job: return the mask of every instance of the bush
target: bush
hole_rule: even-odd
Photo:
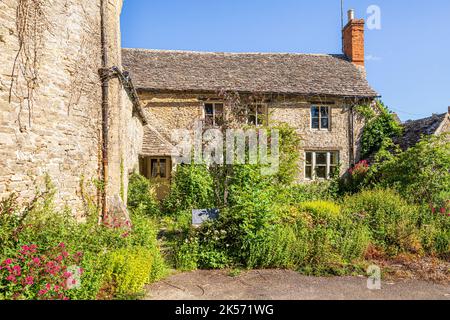
[[[394,116],[382,102],[377,102],[380,113],[377,115],[366,118],[367,123],[363,131],[361,139],[361,148],[362,158],[367,158],[379,151],[385,139],[391,139],[401,135],[403,129],[401,125],[395,120]],[[367,114],[364,115],[367,117]]]
[[[310,213],[314,220],[324,222],[333,221],[338,220],[341,214],[340,207],[334,203],[329,201],[313,201],[309,202],[304,202],[299,205],[299,210],[304,211]]]
[[[364,191],[355,195],[345,197],[342,202],[348,214],[355,219],[361,219],[366,224],[370,231],[372,240],[378,246],[383,249],[389,254],[395,254],[406,251],[418,251],[418,234],[416,226],[418,219],[418,208],[408,204],[396,191],[379,189],[378,190]]]
[[[148,179],[140,175],[135,173],[130,176],[128,194],[128,208],[131,210],[135,210],[139,209],[141,212],[145,213],[150,216],[160,215],[159,203],[156,197],[155,190]]]
[[[22,246],[21,250],[12,258],[8,258],[3,261],[0,266],[0,288],[3,293],[3,299],[15,299],[20,300],[24,299],[39,300],[68,300],[68,291],[77,285],[80,285],[79,280],[75,274],[81,274],[83,270],[78,267],[74,270],[71,269],[72,266],[78,265],[82,257],[82,253],[79,252],[72,255],[66,251],[64,243],[60,243],[57,247],[43,250],[34,244]]]
[[[437,137],[433,136],[424,139],[413,147],[381,165],[379,177],[379,184],[385,187],[391,187],[396,189],[406,198],[411,201],[422,204],[431,204],[435,206],[445,206],[450,197],[450,140],[448,140],[449,135],[442,135]]]
[[[180,165],[175,173],[169,194],[163,203],[165,212],[173,214],[183,210],[202,209],[214,207],[214,197],[213,178],[205,165]]]
[[[107,262],[108,268],[105,274],[104,280],[106,284],[112,284],[112,288],[110,294],[113,296],[118,296],[138,294],[142,293],[145,284],[146,284],[159,278],[159,271],[153,271],[160,268],[160,262],[156,260],[159,258],[153,251],[143,247],[134,247],[132,248],[123,248],[115,250],[109,253],[107,257]]]
[[[418,227],[420,234],[420,240],[425,253],[439,256],[445,259],[450,259],[450,212],[449,208],[434,208],[425,205],[421,207],[418,225]]]
[[[137,210],[131,214],[133,229],[112,228],[97,224],[93,217],[87,219],[88,223],[78,223],[67,211],[59,212],[52,207],[52,192],[45,192],[41,194],[24,209],[20,209],[13,197],[0,202],[0,219],[4,224],[0,225],[1,245],[0,262],[6,259],[19,260],[22,247],[31,244],[37,247],[40,253],[54,260],[50,254],[61,242],[65,244],[67,252],[83,252],[83,257],[75,264],[82,267],[81,287],[61,292],[62,298],[79,299],[95,299],[106,286],[110,287],[110,291],[124,293],[128,287],[135,291],[136,283],[130,284],[126,281],[116,290],[113,283],[104,283],[108,280],[107,275],[113,275],[114,280],[131,277],[130,272],[135,270],[133,266],[123,265],[123,269],[117,268],[111,274],[110,267],[111,252],[131,252],[135,255],[126,261],[135,264],[143,259],[147,262],[150,252],[152,256],[146,279],[153,280],[161,276],[165,268],[164,264],[160,255],[156,237],[157,232],[154,222]],[[23,293],[22,289],[14,286],[7,286],[2,298],[19,297],[25,294],[27,298],[60,298],[55,292],[48,290],[49,295],[36,296],[36,290]],[[39,271],[34,282],[40,284],[47,279],[43,273]],[[7,276],[0,275],[0,285],[7,280]],[[141,281],[142,277],[140,272],[136,281]],[[59,283],[49,283],[52,288]],[[61,265],[61,270],[68,265]],[[118,254],[113,257],[118,259]],[[142,257],[136,256],[143,253]],[[125,274],[121,275],[121,269]]]

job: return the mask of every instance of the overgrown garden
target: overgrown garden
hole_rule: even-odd
[[[69,213],[54,209],[52,198],[54,191],[49,180],[46,190],[25,208],[19,208],[14,196],[0,203],[0,299],[102,299],[139,297],[145,284],[163,277],[171,267],[177,270],[214,269],[289,268],[308,275],[363,274],[374,257],[388,260],[402,254],[450,260],[450,143],[447,136],[425,138],[415,146],[403,152],[392,141],[402,131],[387,109],[382,106],[377,115],[363,106],[357,110],[366,117],[368,124],[364,133],[362,150],[365,158],[341,178],[337,176],[330,181],[297,184],[300,140],[293,129],[283,124],[275,126],[280,132],[280,171],[272,175],[262,175],[261,165],[234,165],[230,166],[180,165],[176,170],[169,195],[161,203],[156,200],[154,186],[145,178],[136,174],[131,177],[128,200],[132,223],[126,226],[114,221],[107,225],[98,223],[97,210],[92,210],[85,223],[78,223]],[[192,209],[219,208],[219,218],[194,229],[191,223]],[[80,286],[70,287],[74,271],[70,266],[79,266]],[[159,242],[164,244],[160,252]]]

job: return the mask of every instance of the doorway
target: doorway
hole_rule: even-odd
[[[172,161],[170,157],[140,157],[140,174],[144,176],[150,180],[152,184],[156,186],[156,193],[158,200],[163,200],[168,194],[170,190],[171,179],[172,169]]]

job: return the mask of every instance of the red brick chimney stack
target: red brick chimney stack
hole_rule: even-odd
[[[365,66],[364,32],[365,21],[362,19],[355,19],[355,15],[354,10],[348,10],[348,21],[347,25],[343,28],[344,49],[344,53],[353,64],[363,67]]]

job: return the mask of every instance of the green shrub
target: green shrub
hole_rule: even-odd
[[[175,260],[175,266],[178,270],[185,271],[190,271],[198,269],[199,251],[199,246],[198,239],[192,236],[177,243],[176,247]]]
[[[150,282],[150,275],[154,266],[155,258],[154,252],[146,248],[140,247],[134,247],[132,248],[124,248],[115,250],[109,253],[107,257],[107,264],[108,268],[104,280],[109,284],[113,284],[113,295],[124,295],[142,293],[144,285]]]
[[[395,188],[407,199],[414,202],[424,204],[432,204],[436,206],[444,206],[450,197],[450,141],[447,134],[436,137],[434,136],[423,139],[413,147],[393,158],[389,161],[384,162],[379,169],[379,182],[382,186]]]
[[[329,201],[311,201],[309,202],[304,202],[299,205],[299,210],[307,212],[311,214],[315,221],[334,221],[340,218],[341,212],[339,205]]]
[[[213,178],[205,165],[179,165],[175,173],[169,194],[163,203],[165,211],[172,214],[185,210],[200,209],[210,208],[214,207],[214,197]]]
[[[437,255],[446,259],[450,258],[450,217],[448,207],[445,211],[444,208],[437,208],[426,206],[425,205],[421,207],[418,225],[420,235],[420,239],[424,252],[431,255]]]
[[[129,261],[138,264],[142,260],[147,260],[151,252],[151,266],[144,270],[148,270],[147,279],[152,281],[160,277],[164,272],[165,266],[160,254],[156,238],[157,230],[154,222],[138,210],[131,214],[133,229],[129,231],[119,228],[111,228],[96,224],[96,219],[89,216],[86,223],[78,223],[68,210],[57,212],[52,205],[52,192],[43,192],[30,205],[23,209],[11,198],[0,202],[0,219],[6,223],[0,225],[0,235],[1,247],[0,258],[15,257],[10,254],[18,252],[23,245],[33,244],[45,251],[46,249],[55,247],[61,243],[65,243],[69,252],[80,252],[84,255],[79,265],[84,269],[81,279],[81,288],[70,290],[67,294],[70,299],[94,299],[102,296],[101,289],[105,287],[106,276],[114,277],[114,281],[125,279],[120,288],[116,289],[114,283],[108,284],[113,292],[124,292],[127,288],[134,291],[138,282],[130,283],[127,279],[135,269],[131,266],[124,266],[122,275],[119,268],[109,271],[111,252],[131,252],[135,255]],[[139,272],[136,281],[141,281],[143,276]],[[116,255],[113,259],[119,259]],[[137,256],[142,253],[142,257]]]
[[[364,191],[355,195],[345,197],[342,202],[348,214],[355,219],[361,219],[366,224],[370,231],[372,240],[389,254],[395,254],[404,251],[418,250],[417,246],[418,236],[416,225],[418,218],[418,208],[408,204],[396,191],[379,189],[378,190]]]
[[[363,131],[361,139],[361,148],[362,158],[366,158],[377,152],[381,147],[383,142],[386,138],[391,139],[395,137],[400,136],[403,130],[401,125],[395,120],[394,116],[382,102],[377,102],[379,113],[378,115],[369,117]]]
[[[159,204],[156,198],[156,192],[153,186],[147,178],[135,173],[130,176],[129,182],[128,195],[128,208],[131,210],[135,210],[139,209],[141,212],[145,213],[150,216],[159,215],[160,213]]]

